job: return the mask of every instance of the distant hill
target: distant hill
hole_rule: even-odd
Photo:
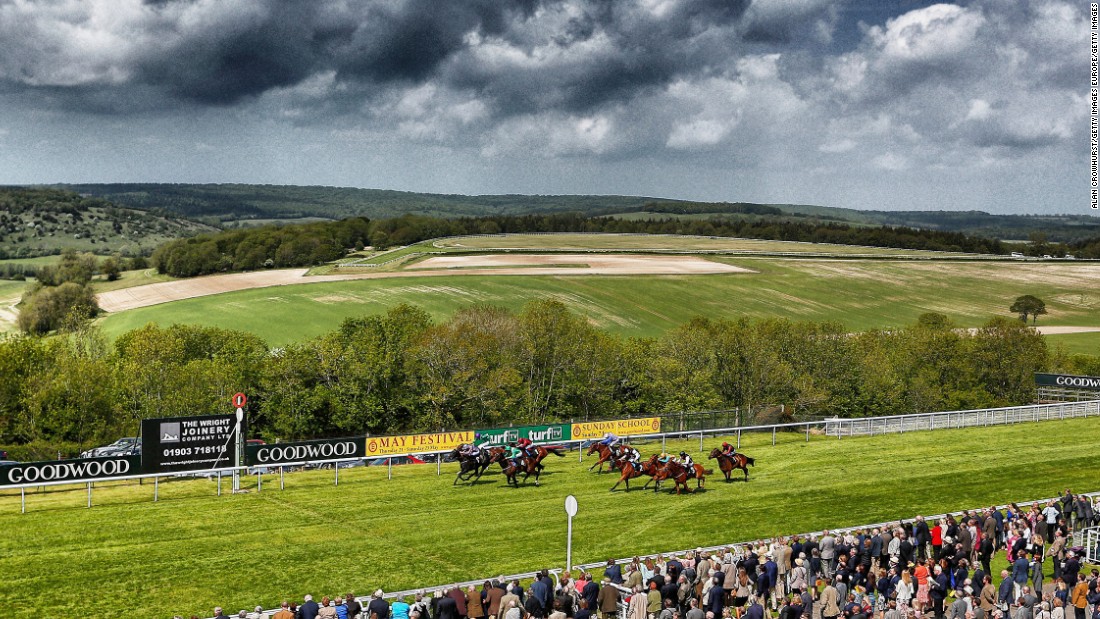
[[[130,208],[121,208],[101,198],[82,196],[74,192],[55,189],[37,189],[17,187],[0,187],[0,259],[27,258],[56,254],[67,248],[100,254],[118,254],[129,256],[147,254],[164,242],[215,229],[209,226],[177,217]]]
[[[395,217],[406,213],[446,218],[571,212],[636,219],[642,217],[769,219],[873,226],[888,225],[956,232],[1007,240],[1026,240],[1034,233],[1043,233],[1053,242],[1070,242],[1100,236],[1100,218],[1084,215],[996,215],[978,211],[863,211],[846,208],[796,204],[714,203],[637,196],[545,195],[449,195],[338,187],[225,184],[93,184],[60,186],[83,194],[101,197],[119,205],[144,210],[157,210],[227,228],[256,220],[316,218],[339,219],[358,215],[374,219]]]

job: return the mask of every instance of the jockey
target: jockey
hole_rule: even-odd
[[[624,446],[623,453],[620,458],[623,463],[628,462],[636,466],[640,464],[641,454],[637,449],[631,446]]]
[[[668,463],[671,457],[667,452],[663,452],[658,456],[658,461],[662,463]]]
[[[606,446],[613,450],[620,440],[614,433],[606,432],[602,440],[599,441],[599,444]]]
[[[505,457],[511,461],[516,468],[520,468],[519,461],[524,457],[524,452],[514,445],[505,446],[506,452]]]
[[[678,461],[686,470],[689,477],[695,477],[695,472],[694,461],[687,453],[686,451],[681,451],[679,460]]]
[[[733,458],[736,454],[736,450],[734,446],[727,442],[722,443],[722,455]]]
[[[472,442],[468,444],[464,444],[460,446],[460,455],[465,457],[472,458],[477,458],[480,454],[480,447]]]
[[[533,442],[527,438],[519,438],[515,443],[515,447],[519,448],[525,455],[530,457],[534,457],[535,455],[532,451]]]

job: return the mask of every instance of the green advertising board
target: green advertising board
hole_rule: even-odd
[[[521,438],[526,438],[535,443],[551,443],[569,440],[571,431],[570,424],[553,424],[549,425],[536,425],[478,430],[474,432],[475,436],[474,443],[483,447],[492,447],[512,443]]]

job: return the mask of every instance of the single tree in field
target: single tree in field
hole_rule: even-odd
[[[1010,311],[1019,314],[1020,320],[1026,323],[1029,313],[1032,317],[1033,325],[1037,319],[1038,315],[1046,314],[1045,303],[1040,299],[1031,295],[1024,295],[1017,298],[1010,307]]]

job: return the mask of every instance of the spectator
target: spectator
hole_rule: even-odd
[[[659,590],[656,582],[651,582],[648,588],[646,595],[647,602],[646,607],[646,614],[649,619],[656,619],[662,608],[663,604],[663,598]]]
[[[1087,595],[1088,597],[1088,585],[1087,581],[1083,579],[1075,583],[1071,596],[1071,603],[1075,609],[1076,619],[1086,619],[1086,610],[1088,606]]]
[[[249,619],[263,619],[264,617],[263,607],[259,605],[254,607],[254,611],[246,616]]]
[[[574,615],[574,619],[590,619],[592,615],[589,609],[589,605],[587,600],[582,598],[582,599],[578,601],[578,606],[577,610]]]
[[[509,602],[514,602],[514,605],[518,610],[522,601],[515,587],[510,586],[506,586],[504,594],[501,599],[501,616],[507,613],[509,606]],[[516,584],[513,580],[509,585],[514,585]]]
[[[317,602],[314,601],[312,595],[306,594],[304,598],[303,604],[300,606],[298,615],[299,619],[316,619],[320,608]]]
[[[935,619],[944,619],[944,602],[946,598],[949,586],[947,574],[944,573],[941,565],[934,566],[934,575],[930,582],[930,593]]]
[[[485,619],[486,612],[482,603],[482,599],[481,592],[477,591],[473,585],[469,585],[465,597],[467,616],[471,619]],[[400,619],[394,615],[392,619]]]
[[[345,595],[345,602],[347,609],[348,616],[352,619],[361,619],[362,607],[354,594],[350,592]]]
[[[401,599],[396,599],[390,607],[390,615],[392,619],[409,619],[409,613],[411,609],[411,605]]]
[[[699,607],[698,599],[692,598],[688,604],[689,608],[685,615],[685,619],[705,619],[705,614]]]
[[[617,584],[623,584],[624,580],[623,578],[621,566],[616,563],[612,558],[607,561],[607,566],[604,572],[604,577],[608,579],[612,583]]]
[[[610,578],[604,577],[602,586],[597,596],[597,601],[600,619],[614,619],[618,616],[619,593],[613,584]]]
[[[435,614],[435,619],[459,619],[458,607],[455,599],[448,595],[440,595],[437,599],[438,601]]]
[[[223,609],[219,606],[214,608],[214,619],[229,619],[228,616],[223,613]]]
[[[334,603],[336,609],[337,615],[337,619],[348,619],[349,616],[347,606],[345,600],[340,596],[336,596]]]
[[[389,604],[383,598],[383,591],[379,589],[372,594],[370,602],[368,603],[367,612],[369,619],[388,619],[390,613]]]
[[[747,619],[764,619],[764,609],[759,598],[755,596],[750,596],[747,602],[747,609],[744,618]]]
[[[323,596],[317,615],[318,619],[335,619],[337,615],[334,601],[326,596]]]
[[[275,613],[272,617],[272,619],[294,619],[294,613],[289,610],[290,605],[289,602],[284,600],[280,606],[280,610]]]
[[[555,599],[553,602],[552,611],[549,616],[549,619],[566,619],[566,613],[564,612],[562,604],[560,599]]]
[[[822,604],[821,613],[822,619],[835,619],[841,614],[840,605],[839,594],[831,578],[821,593],[820,602]]]
[[[522,614],[518,606],[518,596],[515,596],[515,599],[507,600],[505,612],[503,619],[522,619]]]
[[[643,593],[641,585],[639,585],[632,588],[630,597],[628,601],[627,615],[626,619],[647,619],[647,613],[648,599],[647,595]]]

